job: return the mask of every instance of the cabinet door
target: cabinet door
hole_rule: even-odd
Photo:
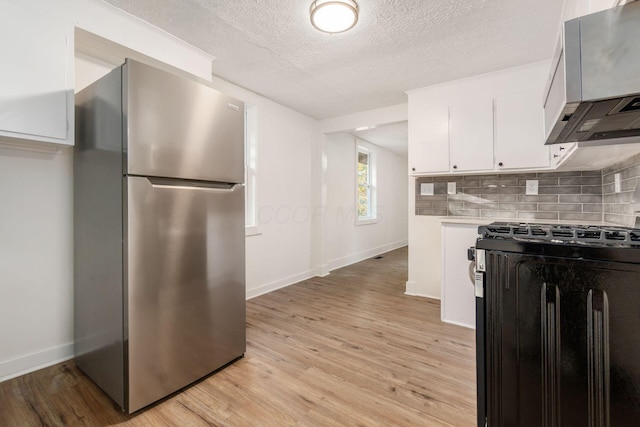
[[[410,105],[408,127],[409,125],[409,166],[411,174],[438,172],[447,172],[449,168],[449,111],[446,105],[427,108],[414,107]]]
[[[42,140],[52,139],[66,144],[68,102],[72,102],[71,89],[67,90],[67,56],[70,51],[67,47],[67,37],[70,31],[65,24],[34,10],[7,0],[0,0],[0,51],[3,55],[0,70],[0,134],[22,138]]]
[[[451,170],[455,172],[493,169],[493,103],[490,97],[470,98],[450,106],[450,158]]]
[[[476,243],[478,225],[446,224],[442,226],[442,259],[443,265],[442,284],[441,317],[442,321],[468,327],[475,328],[475,296],[473,282],[470,277],[469,268],[470,261],[467,260],[467,249]]]
[[[495,106],[496,128],[494,152],[495,152],[495,169],[534,168],[549,167],[549,147],[544,145],[543,114],[541,91],[528,89],[529,90],[501,95],[495,99]],[[534,89],[539,88],[535,84]]]

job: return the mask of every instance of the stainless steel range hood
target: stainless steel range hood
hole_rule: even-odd
[[[640,142],[640,0],[628,4],[565,22],[562,36],[555,53],[550,77],[544,99],[544,112],[546,144],[581,142],[580,146],[617,144],[635,142]]]

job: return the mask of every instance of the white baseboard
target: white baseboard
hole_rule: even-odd
[[[11,360],[0,362],[0,382],[2,382],[37,370],[45,368],[64,361],[74,358],[74,343],[68,343],[66,344],[16,358]]]
[[[416,285],[414,281],[408,281],[407,280],[406,285],[405,295],[413,296],[417,296],[436,300],[440,300],[442,299],[438,296],[432,295],[416,292]]]
[[[472,325],[465,323],[451,320],[441,319],[442,322],[452,324],[459,326],[465,327],[471,329],[475,329],[475,325]]]
[[[320,277],[325,277],[329,275],[330,273],[329,267],[327,263],[321,265],[316,268],[317,272],[317,274],[316,275]]]
[[[407,246],[408,242],[406,239],[402,241],[396,242],[369,249],[361,252],[332,260],[327,263],[329,271],[344,267],[364,260],[402,247]]]
[[[299,282],[316,276],[316,271],[310,269],[309,271],[295,275],[291,276],[269,283],[260,286],[256,288],[247,290],[246,299],[248,300],[273,291],[279,289],[286,287]]]
[[[413,281],[407,281],[406,284],[405,294],[408,295],[413,296],[417,295],[415,293],[415,282]]]

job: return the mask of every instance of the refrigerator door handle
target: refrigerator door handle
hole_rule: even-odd
[[[221,193],[230,193],[242,188],[245,184],[237,183],[207,182],[190,180],[149,177],[145,177],[150,183],[153,188],[181,189],[214,192]]]

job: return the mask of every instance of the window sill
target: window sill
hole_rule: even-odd
[[[365,219],[358,219],[357,218],[355,226],[366,225],[375,224],[379,221],[378,220],[377,218],[367,218]]]
[[[259,230],[257,226],[245,226],[245,237],[261,235],[262,234]]]

